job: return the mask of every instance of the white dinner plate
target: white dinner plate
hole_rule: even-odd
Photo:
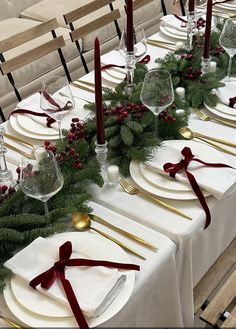
[[[111,82],[117,85],[117,84],[121,83],[124,79],[119,77],[118,75],[116,76],[115,77],[116,72],[115,74],[113,73],[114,71],[112,73],[107,71],[110,71],[108,70],[104,71],[102,71],[102,78],[107,81],[110,82]]]
[[[11,289],[9,285],[4,291],[5,300],[10,310],[16,317],[27,325],[33,327],[76,327],[78,326],[71,311],[59,303],[51,302],[50,298],[43,294],[35,292],[27,283],[22,284],[22,281],[12,279]],[[101,236],[93,233],[85,232],[81,233],[75,232],[60,233],[50,238],[62,244],[67,241],[70,240],[77,249],[81,251],[83,257],[126,263],[131,263],[130,259],[123,249]],[[126,281],[124,287],[114,301],[108,307],[101,316],[88,320],[89,327],[95,327],[111,318],[126,304],[132,293],[135,281],[135,271],[125,271],[126,277]]]
[[[170,33],[172,32],[167,31],[166,26],[165,26],[161,24],[160,27],[160,31],[167,36],[168,36],[175,39],[180,40],[186,40],[187,38],[187,33],[185,36],[179,35],[175,33]]]
[[[140,171],[146,180],[156,186],[166,190],[177,191],[191,191],[191,189],[190,185],[179,181],[171,177],[166,175],[162,175],[158,173],[146,164],[140,163],[139,165]]]
[[[165,26],[165,30],[172,34],[175,34],[179,36],[183,36],[185,39],[187,36],[187,31],[182,31],[178,30],[173,27],[167,26],[165,24],[164,28]]]
[[[43,135],[35,134],[24,129],[20,126],[17,119],[18,115],[16,114],[10,116],[10,120],[9,121],[11,126],[15,131],[23,136],[25,136],[33,139],[42,140],[48,139],[49,140],[55,140],[59,139],[59,136],[53,135]]]
[[[209,111],[210,112],[221,118],[233,121],[236,121],[236,116],[227,114],[223,112],[218,109],[218,105],[217,103],[216,107],[211,107],[206,104],[204,104],[205,106]],[[236,112],[236,109],[235,110]]]

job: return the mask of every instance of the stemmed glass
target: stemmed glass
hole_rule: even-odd
[[[223,49],[226,51],[229,56],[228,72],[225,81],[230,81],[230,77],[233,57],[236,53],[236,18],[229,18],[225,23],[222,32],[220,36],[219,42]]]
[[[51,76],[44,79],[42,85],[40,101],[40,106],[43,111],[51,117],[56,120],[58,124],[59,137],[62,142],[62,132],[61,123],[63,119],[67,116],[74,107],[75,102],[67,79],[65,77],[57,76]]]
[[[129,96],[131,94],[133,87],[134,70],[135,68],[136,63],[145,55],[147,51],[147,47],[145,35],[144,30],[142,27],[134,27],[133,32],[134,49],[133,52],[128,52],[127,49],[127,34],[126,29],[123,30],[119,46],[119,51],[121,55],[125,58],[126,63],[127,79],[127,83],[126,92]]]
[[[49,220],[49,214],[47,202],[52,196],[59,192],[63,185],[64,181],[63,177],[58,164],[52,152],[46,150],[42,147],[34,148],[35,159],[29,159],[23,156],[21,162],[20,181],[20,185],[23,192],[28,196],[39,200],[43,202],[46,216]]]
[[[155,116],[154,134],[155,133],[156,138],[158,134],[157,128],[158,122],[158,117],[159,113],[171,105],[174,100],[174,93],[171,76],[169,72],[165,70],[157,69],[152,69],[146,73],[141,92],[140,97],[141,102],[149,108],[153,112]]]

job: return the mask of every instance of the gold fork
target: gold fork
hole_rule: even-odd
[[[15,328],[19,329],[23,329],[23,327],[15,322],[11,319],[2,315],[0,315],[0,318],[4,321],[9,325]]]
[[[31,159],[35,159],[35,156],[33,152],[29,153],[25,152],[24,151],[17,148],[18,147],[12,146],[13,145],[6,143],[4,140],[4,145],[9,148],[18,153],[26,157],[27,158]]]
[[[236,124],[228,122],[224,120],[216,118],[214,118],[206,114],[201,110],[199,109],[195,109],[195,112],[196,114],[201,120],[206,121],[215,121],[231,127],[234,128],[236,128]]]
[[[135,187],[128,183],[125,179],[122,178],[118,181],[125,192],[131,195],[140,194],[145,196],[156,202],[160,205],[177,214],[189,220],[192,220],[192,218],[186,215],[172,206],[165,202],[155,197],[150,194],[143,191]]]
[[[18,137],[10,135],[11,134],[4,133],[4,137],[6,137],[22,144],[28,145],[29,146],[34,149],[35,147],[34,145],[26,141],[21,139]]]

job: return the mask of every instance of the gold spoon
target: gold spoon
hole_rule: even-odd
[[[120,246],[121,248],[125,249],[131,253],[144,260],[146,259],[145,257],[138,253],[134,250],[118,240],[97,229],[98,228],[91,227],[91,221],[88,215],[77,212],[74,212],[71,217],[71,221],[73,226],[80,231],[85,231],[91,229],[95,231],[103,236],[108,239]]]
[[[154,251],[157,251],[158,249],[158,248],[138,236],[135,235],[112,224],[106,221],[100,217],[96,215],[92,214],[86,214],[77,212],[78,216],[85,216],[89,217],[90,220],[93,220],[108,227],[121,234],[137,242]]]
[[[203,137],[200,136],[205,136],[200,134],[199,134],[192,131],[187,127],[183,127],[179,129],[179,132],[184,138],[189,139],[198,138],[198,139],[203,141],[207,143],[217,149],[229,154],[236,156],[236,153],[233,152],[219,145],[209,141]]]
[[[15,322],[11,319],[2,315],[0,315],[0,318],[4,321],[9,325],[12,327],[19,329],[23,329],[23,327]]]
[[[217,138],[206,135],[204,135],[200,133],[192,131],[190,128],[186,127],[183,127],[179,129],[183,132],[181,133],[187,135],[185,136],[190,136],[192,138],[201,138],[208,139],[212,141],[213,141],[229,146],[236,148],[236,144],[229,141],[224,140]]]

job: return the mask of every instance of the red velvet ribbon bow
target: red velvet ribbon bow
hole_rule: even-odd
[[[35,289],[40,283],[42,288],[49,289],[55,281],[58,278],[61,282],[64,290],[71,308],[71,309],[80,328],[89,328],[86,320],[82,312],[78,302],[71,285],[69,281],[65,278],[65,267],[70,266],[102,266],[120,269],[133,270],[139,271],[140,269],[139,265],[112,262],[106,261],[86,259],[81,258],[75,259],[70,259],[72,252],[72,245],[69,240],[59,247],[59,261],[55,262],[53,266],[30,281],[30,285]]]
[[[232,1],[233,0],[225,0],[221,1],[215,1],[212,5],[212,6],[215,5],[224,3]]]
[[[41,117],[46,117],[47,122],[47,126],[51,128],[51,124],[55,122],[56,120],[52,118],[48,115],[45,113],[40,112],[36,112],[26,109],[17,109],[13,111],[12,111],[10,115],[17,114],[17,113],[20,114],[28,114]]]
[[[232,98],[229,98],[229,107],[234,108],[234,106],[236,103],[236,96]]]
[[[124,65],[108,64],[107,65],[103,65],[101,68],[101,71],[114,67],[122,68],[126,68],[125,67]],[[141,64],[147,64],[149,63],[151,58],[150,55],[146,55],[145,57],[141,59],[138,63]]]
[[[184,147],[181,152],[184,157],[184,158],[180,160],[180,162],[175,164],[171,163],[167,163],[163,165],[164,171],[170,174],[171,177],[175,178],[176,173],[182,170],[184,170],[186,174],[190,184],[206,214],[206,220],[204,229],[206,229],[209,225],[211,221],[211,218],[210,211],[207,204],[204,196],[193,174],[188,171],[188,166],[191,161],[195,161],[210,167],[224,167],[233,168],[230,166],[225,164],[217,163],[208,163],[194,157],[190,148],[188,147]]]

